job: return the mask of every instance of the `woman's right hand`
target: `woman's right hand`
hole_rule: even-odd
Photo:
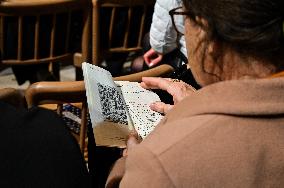
[[[192,93],[196,91],[197,90],[190,85],[180,80],[167,78],[151,77],[143,77],[140,85],[144,88],[147,89],[161,89],[166,91],[171,95],[173,96],[174,105],[166,104],[162,102],[156,102],[152,104],[151,104],[150,108],[155,111],[166,114],[173,106],[182,100],[187,96]]]
[[[145,61],[149,68],[150,67],[154,66],[160,63],[163,57],[163,55],[158,53],[152,48],[151,49],[147,51],[144,55],[144,57],[143,55]]]

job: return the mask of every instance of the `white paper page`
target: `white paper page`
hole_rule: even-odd
[[[136,131],[137,131],[140,136],[144,139],[155,127],[160,121],[163,117],[161,114],[150,109],[150,104],[154,102],[160,101],[160,100],[159,96],[155,93],[151,91],[145,89],[141,87],[139,83],[135,82],[119,81],[115,81],[115,83],[119,85],[121,88],[122,93],[127,106],[131,118]]]
[[[104,69],[94,65],[89,64],[84,62],[82,65],[83,72],[86,91],[87,99],[88,106],[93,127],[100,123],[104,121],[109,121],[113,122],[127,125],[131,124],[131,122],[123,97],[117,87],[113,80],[112,76],[109,72]]]

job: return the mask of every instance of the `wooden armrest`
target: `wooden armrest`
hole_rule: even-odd
[[[40,104],[61,103],[71,103],[82,102],[85,98],[86,97],[85,92],[84,82],[82,81],[71,81],[69,82],[38,82],[31,85],[29,87],[26,91],[25,95],[28,107],[31,108],[29,107],[35,106]]]

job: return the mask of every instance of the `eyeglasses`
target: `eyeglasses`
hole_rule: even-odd
[[[193,16],[192,12],[188,11],[184,11],[183,7],[179,7],[175,8],[169,11],[169,15],[171,16],[172,23],[176,31],[179,35],[184,35],[184,17],[186,16],[190,16],[188,17],[194,18],[194,14]]]

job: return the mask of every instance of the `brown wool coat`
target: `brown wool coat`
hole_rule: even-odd
[[[138,188],[190,187],[239,187],[243,188],[250,187],[284,187],[284,78],[276,78],[274,79],[264,79],[220,82],[203,88],[188,97],[179,104],[167,115],[153,132],[138,146],[130,152],[126,160],[122,159],[117,162],[108,179],[108,187],[114,187],[120,183],[120,187]]]

